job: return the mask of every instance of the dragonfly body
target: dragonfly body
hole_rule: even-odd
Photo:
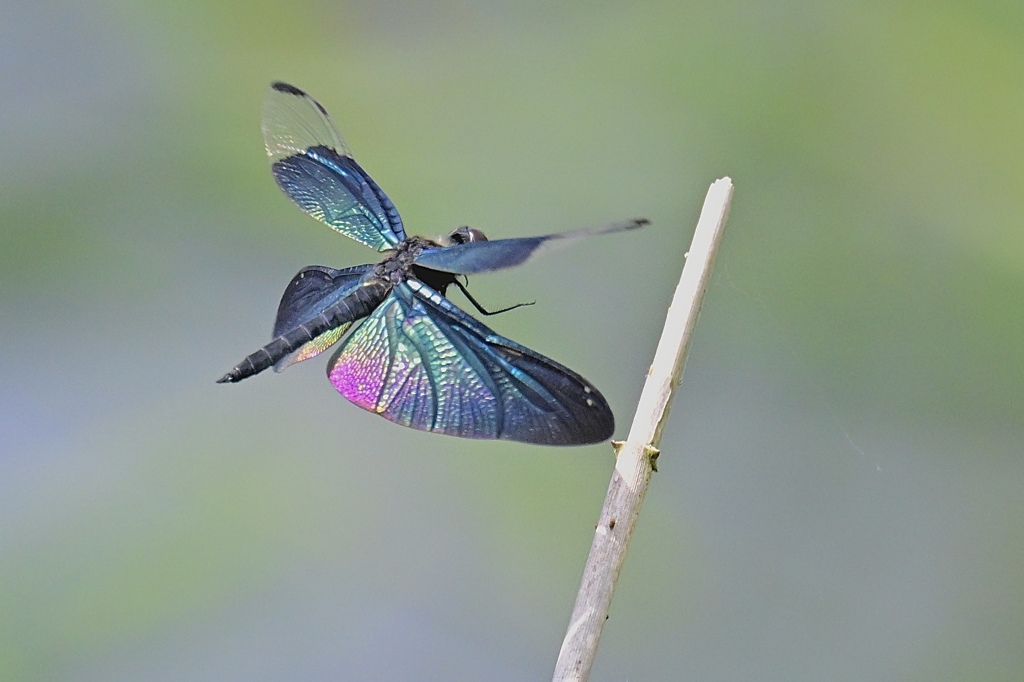
[[[441,246],[435,242],[417,237],[404,239],[386,258],[376,265],[357,266],[356,271],[367,269],[353,286],[346,288],[342,297],[312,317],[293,326],[286,324],[276,325],[287,329],[262,348],[246,357],[243,361],[220,379],[217,383],[235,383],[269,368],[321,335],[365,317],[383,302],[394,286],[410,277],[414,270],[417,277],[444,295],[447,286],[456,279],[453,274],[418,267],[414,264],[416,256],[429,246]],[[297,285],[307,283],[309,278],[327,269],[320,266],[313,266],[300,272],[292,282]],[[278,317],[290,311],[286,303],[292,302],[286,291]],[[333,278],[325,276],[321,281],[334,288]]]
[[[248,356],[218,381],[232,384],[273,366],[279,371],[343,341],[329,363],[328,376],[337,390],[355,404],[408,427],[463,437],[507,439],[540,444],[571,445],[599,442],[610,437],[615,425],[611,410],[597,389],[575,372],[536,352],[499,335],[461,310],[443,295],[453,283],[469,296],[456,276],[516,266],[549,249],[590,235],[634,229],[647,223],[641,219],[595,229],[536,237],[488,241],[481,231],[463,226],[441,241],[406,236],[397,208],[352,157],[322,106],[297,87],[274,82],[264,108],[264,138],[277,184],[305,212],[352,238],[386,254],[380,262],[338,270],[324,266],[305,267],[291,280],[280,302],[271,342]]]

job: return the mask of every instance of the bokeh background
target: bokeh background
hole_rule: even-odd
[[[367,263],[375,254],[301,215],[272,183],[261,142],[258,114],[268,82],[283,78],[312,92],[331,112],[355,154],[397,204],[411,233],[434,235],[468,223],[497,236],[526,236],[644,215],[654,223],[642,232],[602,237],[516,270],[472,278],[473,293],[492,308],[535,299],[538,304],[490,320],[496,329],[584,373],[609,397],[624,437],[706,189],[723,174],[737,184],[732,213],[660,460],[601,644],[593,680],[1019,680],[1024,666],[1024,134],[1024,4],[1004,0],[916,3],[718,2],[249,2],[14,2],[0,11],[0,678],[13,681],[169,680],[537,680],[550,676],[612,466],[608,446],[556,449],[451,439],[402,429],[347,404],[324,379],[325,357],[230,387],[213,381],[267,339],[280,292],[300,266]]]

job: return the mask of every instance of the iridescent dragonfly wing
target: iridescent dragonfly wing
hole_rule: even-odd
[[[266,149],[271,161],[273,174],[278,185],[303,211],[345,235],[379,251],[391,248],[406,237],[401,219],[393,203],[352,157],[324,108],[305,92],[289,84],[274,82],[266,98],[263,109],[263,131]]]
[[[424,250],[416,259],[417,264],[436,270],[461,274],[471,274],[518,266],[542,254],[571,245],[580,240],[591,236],[636,229],[649,223],[644,219],[634,219],[595,228],[534,237],[505,239],[490,241],[475,241]]]
[[[296,274],[286,288],[280,302],[271,338],[278,337],[317,317],[328,308],[353,291],[365,274],[372,271],[375,265],[369,264],[339,270],[322,266],[311,266],[304,268]],[[351,326],[351,322],[323,333],[280,360],[273,367],[279,372],[291,365],[314,357],[336,343]]]
[[[386,300],[350,334],[328,364],[328,376],[337,390],[356,405],[407,427],[462,437],[509,440],[550,445],[581,445],[609,439],[615,426],[611,409],[596,388],[581,376],[554,361],[497,334],[453,305],[448,299],[413,278],[396,286]]]

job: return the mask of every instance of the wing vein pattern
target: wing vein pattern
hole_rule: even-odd
[[[263,130],[265,145],[275,180],[288,197],[304,212],[351,238],[379,251],[394,247],[406,237],[398,210],[383,191],[353,158],[327,113],[313,98],[298,89],[283,83],[274,83],[265,101],[263,111]]]
[[[499,438],[554,445],[603,441],[610,437],[614,425],[611,410],[596,388],[576,373],[550,359],[497,334],[450,303],[447,299],[418,280],[410,279],[396,286],[386,300],[347,337],[329,364],[328,376],[337,390],[355,404],[404,426],[462,437]]]

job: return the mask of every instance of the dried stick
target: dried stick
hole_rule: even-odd
[[[658,447],[675,388],[679,382],[690,341],[727,217],[733,187],[728,177],[715,181],[708,191],[682,274],[669,309],[665,325],[626,442],[614,442],[617,461],[599,519],[568,629],[560,650],[553,677],[554,682],[585,681],[589,676],[614,589],[659,451]]]

